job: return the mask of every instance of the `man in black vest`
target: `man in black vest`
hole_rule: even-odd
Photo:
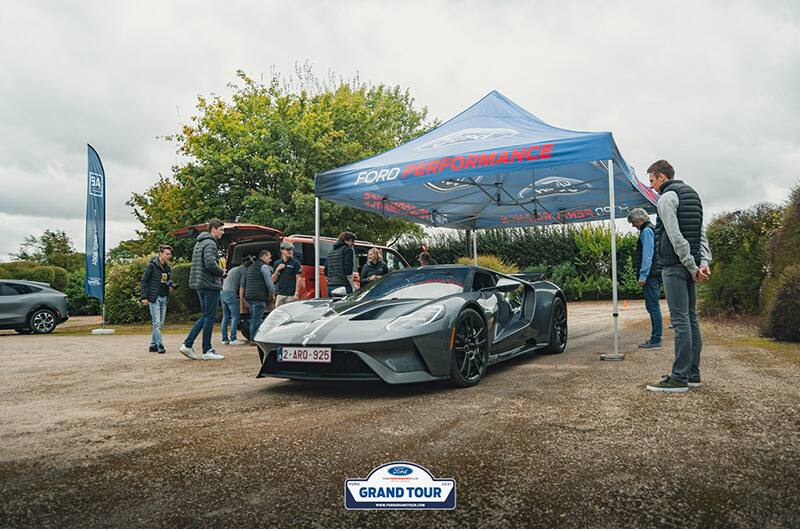
[[[325,275],[327,279],[328,289],[328,296],[331,297],[334,289],[341,287],[345,287],[347,294],[353,292],[354,252],[353,248],[356,237],[353,233],[346,231],[341,233],[332,250],[328,253],[325,266]]]
[[[702,341],[696,310],[696,284],[706,280],[710,277],[711,254],[703,229],[703,212],[702,203],[697,193],[693,188],[679,180],[674,180],[674,169],[666,160],[659,160],[651,165],[648,170],[651,187],[660,194],[657,204],[659,222],[655,231],[655,245],[662,272],[662,277],[671,319],[675,332],[675,355],[671,374],[664,376],[660,382],[648,385],[647,390],[663,392],[687,392],[689,387],[699,387],[701,382],[699,366]]]
[[[269,265],[271,258],[271,253],[267,250],[261,250],[256,261],[247,268],[240,287],[244,290],[244,297],[250,308],[250,344],[255,344],[256,334],[263,320],[266,305],[275,296],[275,288],[272,279],[272,271]]]
[[[654,226],[650,221],[648,213],[644,209],[636,208],[628,212],[628,221],[640,231],[634,261],[634,271],[637,275],[638,283],[642,286],[644,295],[646,309],[650,316],[651,322],[651,334],[649,339],[643,343],[639,344],[639,348],[649,349],[661,347],[662,329],[662,317],[660,307],[661,271],[655,251],[655,239]]]

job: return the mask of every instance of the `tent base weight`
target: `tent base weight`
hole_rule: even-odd
[[[600,359],[606,361],[620,361],[624,359],[626,354],[622,353],[608,353],[606,354],[602,354],[600,355]]]
[[[110,328],[100,328],[96,329],[93,329],[91,332],[92,335],[106,335],[115,334],[115,330]]]

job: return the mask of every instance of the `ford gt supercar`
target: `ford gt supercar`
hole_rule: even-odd
[[[506,275],[480,267],[461,265],[437,265],[396,271],[339,300],[324,299],[303,301],[286,304],[273,311],[262,324],[256,336],[261,363],[260,376],[313,380],[381,380],[393,384],[447,379],[456,386],[470,386],[479,382],[490,365],[532,351],[559,353],[564,351],[567,341],[567,309],[564,294],[555,284],[539,280],[539,274]]]

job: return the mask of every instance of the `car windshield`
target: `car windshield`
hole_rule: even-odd
[[[393,272],[378,280],[371,282],[364,288],[348,296],[346,301],[354,301],[376,299],[435,299],[454,294],[463,292],[468,268],[413,268]]]

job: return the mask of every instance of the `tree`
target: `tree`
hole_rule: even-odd
[[[314,233],[314,177],[316,173],[380,153],[419,136],[438,123],[426,123],[427,108],[416,109],[410,93],[398,87],[368,86],[358,81],[319,81],[306,66],[290,83],[283,83],[276,76],[267,84],[258,83],[239,70],[231,102],[216,96],[198,99],[197,113],[180,133],[165,138],[178,144],[178,152],[189,160],[175,167],[171,178],[162,178],[144,193],[133,195],[128,203],[143,226],[138,241],[128,241],[128,248],[150,251],[160,243],[172,242],[179,248],[176,253],[185,255],[186,249],[167,234],[174,229],[217,217],[227,221],[250,222],[275,227],[289,233]],[[332,236],[346,229],[356,232],[358,236],[383,243],[405,234],[423,233],[417,225],[322,201],[321,207],[321,232]]]
[[[80,269],[84,266],[85,254],[76,251],[71,240],[63,230],[45,230],[41,236],[31,235],[25,238],[17,253],[9,254],[13,261],[27,261],[50,266],[57,266],[72,271]]]

